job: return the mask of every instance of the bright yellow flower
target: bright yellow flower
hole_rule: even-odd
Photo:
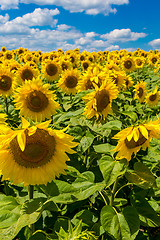
[[[152,121],[152,120],[148,123],[139,125],[135,127],[129,127],[121,131],[114,136],[114,139],[119,139],[118,143],[114,150],[114,151],[118,152],[116,156],[117,160],[118,159],[126,158],[130,162],[133,152],[135,157],[137,153],[141,148],[144,150],[149,146],[149,142],[153,139],[151,138],[160,138],[160,127],[159,120],[155,121]]]
[[[2,172],[3,176],[2,180],[10,180],[15,184],[24,183],[24,185],[46,184],[51,181],[57,176],[62,173],[66,173],[64,171],[67,167],[66,163],[69,159],[66,152],[71,154],[75,152],[71,148],[77,147],[77,143],[73,142],[73,137],[65,133],[61,130],[54,130],[48,127],[50,121],[44,122],[35,126],[30,127],[28,122],[24,119],[22,119],[22,127],[23,129],[10,132],[10,133],[1,137],[0,162],[0,169]]]
[[[140,103],[143,102],[146,95],[146,82],[141,81],[135,85],[135,90],[134,88],[135,93],[135,97],[133,98],[135,98],[136,100],[137,98]]]
[[[55,101],[56,97],[53,93],[53,91],[49,90],[50,85],[48,84],[43,84],[41,80],[42,79],[36,78],[38,79],[34,79],[31,81],[25,81],[25,82],[22,86],[18,88],[14,96],[16,109],[20,109],[20,115],[21,115],[27,118],[40,122],[44,120],[47,118],[49,119],[52,115],[56,113],[56,110],[61,106]]]
[[[160,99],[160,91],[158,91],[158,87],[156,86],[154,91],[147,94],[146,96],[146,100],[145,100],[148,105],[153,106],[158,105],[158,103]]]

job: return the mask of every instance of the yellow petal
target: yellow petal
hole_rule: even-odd
[[[138,128],[135,128],[134,130],[133,137],[135,142],[137,142],[139,138],[139,132]]]
[[[52,120],[48,120],[48,121],[43,122],[37,125],[37,128],[47,128],[50,123]]]
[[[26,144],[26,136],[24,132],[25,131],[21,131],[17,136],[17,141],[21,150],[24,151]]]
[[[139,126],[139,128],[143,136],[147,139],[148,139],[148,133],[147,129],[143,126]]]
[[[36,132],[37,128],[36,126],[32,126],[32,127],[28,129],[28,136],[30,136],[34,134]]]
[[[131,141],[132,137],[133,137],[134,129],[132,127],[131,133],[127,136],[127,140],[130,141]]]
[[[29,127],[30,125],[30,124],[25,118],[21,117],[22,123],[22,128],[26,128],[25,129]]]

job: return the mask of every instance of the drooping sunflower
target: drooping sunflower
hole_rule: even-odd
[[[133,81],[131,76],[130,75],[126,75],[124,79],[125,83],[125,85],[124,89],[127,88],[134,86],[133,85]]]
[[[57,82],[57,86],[62,90],[62,92],[69,94],[76,94],[77,92],[77,87],[79,80],[80,82],[81,76],[80,72],[76,69],[69,69],[67,70],[62,74],[60,79],[58,83]]]
[[[119,139],[118,143],[114,150],[114,151],[118,152],[116,156],[117,160],[118,159],[126,158],[130,162],[133,152],[136,157],[137,152],[142,148],[144,150],[149,146],[149,142],[153,139],[151,138],[159,138],[160,136],[160,127],[159,120],[153,121],[152,120],[148,123],[139,125],[134,127],[134,126],[124,129],[118,133],[114,136],[114,139]]]
[[[86,106],[83,114],[87,116],[88,119],[90,119],[95,116],[96,116],[97,121],[100,117],[100,119],[104,119],[108,116],[107,115],[112,113],[112,100],[117,98],[118,93],[118,89],[114,82],[109,79],[107,79],[105,83],[104,81],[100,88],[97,88],[99,87],[95,85],[95,91],[92,92],[86,95],[83,99],[86,103]]]
[[[158,87],[156,86],[154,91],[147,94],[146,97],[146,101],[145,99],[146,103],[150,106],[154,106],[159,104],[158,103],[160,99],[160,91],[158,91]]]
[[[92,73],[89,71],[87,72],[83,75],[82,75],[81,79],[78,83],[77,87],[77,91],[79,92],[90,89],[94,89],[95,82],[92,80],[94,80],[93,75],[93,73]]]
[[[58,80],[59,76],[61,72],[61,69],[59,63],[54,60],[55,61],[49,60],[45,60],[43,64],[42,63],[42,68],[41,70],[43,78],[45,78],[49,81],[52,82],[56,80]]]
[[[65,134],[63,130],[54,130],[48,127],[50,121],[44,122],[40,124],[30,127],[28,122],[24,119],[22,119],[22,129],[18,130],[13,130],[7,134],[1,137],[1,146],[0,153],[1,157],[0,162],[0,168],[2,172],[3,176],[2,180],[10,180],[15,184],[24,183],[24,185],[46,184],[56,178],[55,177],[64,172],[67,167],[66,163],[69,159],[66,152],[71,154],[76,152],[70,148],[77,146],[77,142],[73,142],[73,137],[67,134]]]
[[[13,92],[15,87],[15,83],[16,83],[14,75],[6,68],[2,66],[0,69],[0,95],[5,96],[3,97],[7,97],[10,96]]]
[[[122,60],[122,69],[127,72],[131,72],[135,70],[135,63],[133,58],[131,57],[124,57]]]
[[[17,70],[16,75],[17,79],[19,84],[21,84],[25,82],[25,80],[32,80],[34,78],[38,77],[39,73],[39,70],[32,67],[31,67],[29,63],[24,64],[21,68],[20,68]]]
[[[61,106],[55,101],[56,97],[53,93],[53,91],[49,90],[50,85],[48,84],[43,84],[40,78],[31,80],[25,82],[21,87],[17,88],[17,90],[14,96],[14,98],[16,109],[20,109],[20,115],[21,115],[27,118],[31,118],[31,119],[39,122],[44,121],[46,117],[48,120],[51,116],[51,115],[55,114],[57,109]]]
[[[143,102],[146,95],[146,82],[141,81],[139,82],[135,85],[135,90],[134,88],[135,93],[135,97],[133,98],[135,98],[136,100],[137,98],[140,103]]]
[[[125,81],[124,81],[126,76],[125,72],[121,71],[116,71],[114,70],[109,72],[109,76],[113,79],[114,82],[117,86],[119,90],[123,87],[124,87]]]

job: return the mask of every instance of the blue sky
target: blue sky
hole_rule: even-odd
[[[150,1],[144,0],[44,0],[0,0],[0,48],[5,45],[9,50],[21,47],[27,48],[32,51],[40,50],[44,52],[49,52],[60,48],[64,50],[79,48],[81,52],[85,50],[90,51],[98,51],[127,49],[129,51],[133,51],[139,48],[148,51],[151,49],[156,49],[160,50],[159,12],[160,6],[160,0],[154,0]]]

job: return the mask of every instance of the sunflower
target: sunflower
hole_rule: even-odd
[[[158,105],[158,103],[160,99],[160,91],[158,91],[158,87],[156,86],[154,91],[147,94],[146,99],[147,100],[145,100],[148,105],[153,106]]]
[[[15,87],[15,78],[13,74],[8,70],[5,68],[0,68],[0,95],[5,96],[3,97],[7,97],[11,95],[12,94]]]
[[[158,54],[149,54],[148,59],[148,64],[151,66],[155,66],[159,60],[159,58]]]
[[[136,157],[137,152],[142,148],[144,150],[149,146],[149,142],[153,139],[151,138],[159,138],[160,136],[160,129],[159,120],[155,121],[152,121],[152,119],[149,123],[143,124],[133,127],[129,127],[121,131],[114,136],[114,139],[119,139],[118,143],[114,151],[118,152],[116,156],[117,160],[118,159],[126,158],[130,162],[133,152]]]
[[[122,66],[123,70],[127,72],[131,72],[135,70],[135,63],[132,57],[124,57],[122,60]]]
[[[146,95],[146,82],[141,81],[135,85],[135,90],[134,88],[135,93],[135,97],[133,98],[135,98],[136,100],[137,98],[140,103],[143,102]]]
[[[145,63],[145,58],[143,57],[135,57],[134,61],[135,59],[135,65],[137,69],[143,68],[143,67]]]
[[[56,80],[58,80],[61,70],[59,63],[58,63],[54,60],[55,61],[49,60],[45,60],[43,64],[42,63],[42,67],[41,71],[43,75],[43,78],[45,78],[49,81],[52,82]]]
[[[65,93],[70,94],[76,94],[77,90],[77,87],[79,80],[80,82],[81,76],[80,72],[76,69],[69,69],[67,70],[62,74],[60,79],[58,83],[57,84],[58,87],[62,89],[61,90]]]
[[[91,64],[92,63],[88,60],[84,60],[86,61],[82,61],[81,64],[83,71],[87,71],[88,68]]]
[[[55,114],[57,109],[61,106],[55,101],[56,97],[53,93],[53,91],[49,90],[50,85],[48,84],[43,84],[41,80],[38,78],[36,79],[31,80],[33,81],[25,81],[25,82],[22,86],[18,88],[14,96],[14,98],[16,109],[20,109],[20,115],[21,115],[27,118],[31,118],[33,120],[40,122],[44,120],[46,118],[50,119],[51,115]]]
[[[109,75],[117,86],[119,90],[123,87],[124,87],[125,81],[124,80],[126,76],[125,72],[121,71],[116,71],[114,70],[110,72]]]
[[[18,69],[16,73],[17,79],[19,84],[21,84],[25,82],[25,80],[32,80],[34,78],[38,77],[39,73],[39,70],[34,68],[30,66],[30,63],[28,63],[24,64],[21,68]]]
[[[87,72],[83,75],[82,76],[82,77],[80,81],[78,83],[77,87],[77,91],[79,92],[90,89],[94,89],[95,87],[94,88],[95,82],[93,80],[93,74],[91,72]]]
[[[134,86],[133,85],[133,81],[131,76],[127,75],[126,75],[124,79],[125,83],[125,85],[124,89],[127,88]]]
[[[86,103],[86,106],[83,114],[87,116],[88,119],[90,119],[95,116],[98,121],[99,117],[102,119],[105,119],[109,113],[112,113],[111,104],[112,106],[112,100],[117,98],[118,93],[118,89],[116,85],[109,79],[107,79],[101,86],[99,89],[98,86],[95,85],[95,91],[92,92],[86,95],[83,99]]]
[[[67,167],[66,163],[69,159],[66,152],[71,154],[76,152],[70,148],[77,146],[77,142],[73,142],[73,137],[67,134],[65,134],[63,130],[54,130],[48,127],[50,121],[44,122],[40,124],[30,127],[28,121],[22,118],[22,129],[16,130],[12,130],[9,134],[1,136],[1,143],[0,156],[1,154],[0,166],[3,176],[2,180],[8,180],[13,181],[14,184],[24,183],[24,185],[46,184],[51,181],[57,176],[62,173],[66,173],[64,171]]]

